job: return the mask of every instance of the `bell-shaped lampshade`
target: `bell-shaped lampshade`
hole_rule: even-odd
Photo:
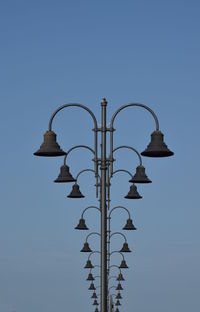
[[[132,221],[133,220],[129,218],[128,220],[127,218],[127,221],[124,227],[123,226],[123,230],[136,230],[136,228],[133,223]]]
[[[152,182],[147,176],[145,172],[145,167],[144,167],[141,165],[136,168],[136,172],[135,174],[129,182],[134,183],[150,183]]]
[[[76,181],[73,177],[69,171],[69,167],[65,164],[64,165],[60,167],[60,174],[58,176],[56,180],[53,181],[56,183],[61,183],[74,182]]]
[[[123,290],[123,289],[120,283],[118,283],[116,290]]]
[[[91,262],[90,260],[87,260],[86,264],[84,268],[89,269],[94,268],[94,267]]]
[[[87,289],[90,290],[96,290],[96,289],[93,282],[89,285],[91,286]]]
[[[97,305],[99,305],[96,299],[95,298],[93,305],[99,306]]]
[[[143,197],[141,196],[140,195],[137,190],[137,188],[134,184],[130,186],[130,190],[126,196],[123,198],[130,199],[140,199]]]
[[[48,157],[61,156],[66,155],[66,152],[63,151],[58,144],[56,140],[56,135],[53,131],[49,130],[50,131],[46,131],[44,135],[44,141],[40,147],[34,154],[34,155],[39,156],[44,156]]]
[[[97,299],[97,296],[95,291],[94,291],[92,296],[90,297],[93,299]]]
[[[117,300],[115,305],[118,306],[122,305],[121,304],[119,300]]]
[[[75,228],[75,229],[82,230],[88,230],[88,228],[85,223],[85,219],[81,218],[79,221],[79,223]]]
[[[71,198],[83,198],[85,197],[81,192],[79,188],[79,186],[76,182],[72,187],[72,189],[71,193],[66,197]]]
[[[149,145],[147,147],[141,154],[141,155],[149,157],[165,157],[172,156],[174,153],[168,149],[168,148],[164,141],[164,136],[162,132],[158,130],[155,130],[151,135],[151,141]]]
[[[85,280],[90,281],[94,281],[95,280],[92,274],[93,273],[89,273],[87,279]]]
[[[95,312],[99,312],[98,308],[96,306]]]
[[[79,251],[84,252],[88,252],[86,253],[91,252],[93,251],[91,250],[89,245],[88,242],[85,242],[83,248]]]
[[[130,250],[127,242],[126,241],[123,245],[123,246],[120,251],[121,252],[131,252],[131,250]]]
[[[125,280],[122,274],[123,273],[119,273],[118,278],[117,276],[117,281],[124,281]]]
[[[123,269],[127,269],[128,267],[125,260],[122,260],[122,261],[119,268]]]
[[[119,310],[120,309],[116,308],[115,312],[119,312]]]
[[[119,291],[116,297],[116,299],[122,299],[122,297]]]

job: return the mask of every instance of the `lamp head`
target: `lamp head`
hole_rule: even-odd
[[[69,171],[69,167],[65,164],[64,165],[60,167],[60,172],[56,180],[53,181],[56,183],[63,183],[74,182],[76,181],[73,177]]]
[[[133,223],[132,221],[133,220],[129,218],[128,220],[127,218],[127,221],[123,229],[124,230],[136,230],[136,228]]]
[[[83,198],[85,197],[81,192],[78,184],[76,183],[72,186],[72,190],[71,193],[66,197],[71,198]]]
[[[126,241],[123,245],[122,250],[121,248],[120,252],[131,252],[131,250],[130,250],[127,242]]]
[[[99,305],[96,299],[95,298],[93,305],[99,306],[97,305]]]
[[[95,280],[92,274],[93,273],[89,273],[87,279],[85,280],[90,281],[94,281]]]
[[[118,283],[116,290],[123,290],[123,289],[120,283]]]
[[[88,242],[85,242],[83,248],[79,251],[83,252],[87,252],[85,253],[91,252],[92,252],[92,251],[89,246]]]
[[[96,289],[93,282],[89,285],[91,286],[87,289],[90,290],[96,290]]]
[[[94,291],[92,296],[90,297],[93,299],[97,299],[97,296],[95,291]]]
[[[141,165],[136,168],[136,172],[135,174],[129,182],[134,183],[150,183],[152,182],[147,176],[145,172],[145,167],[144,167]]]
[[[91,262],[90,260],[87,260],[86,264],[84,268],[89,269],[95,268],[94,267]]]
[[[119,291],[116,297],[116,299],[122,299],[122,297]]]
[[[118,306],[122,305],[121,304],[119,300],[117,300],[115,305]]]
[[[164,141],[164,136],[162,132],[158,130],[155,130],[151,135],[151,141],[147,147],[141,154],[141,155],[149,157],[168,157],[173,155],[174,153],[168,149],[168,148]]]
[[[122,260],[122,261],[119,268],[122,269],[128,269],[128,267],[125,260]]]
[[[124,281],[125,280],[122,274],[123,273],[119,273],[118,278],[117,276],[117,281]]]
[[[95,312],[99,312],[98,308],[96,306]]]
[[[141,196],[140,195],[137,190],[137,188],[134,184],[130,186],[130,190],[126,196],[123,198],[130,199],[140,199],[143,197]]]
[[[49,157],[62,156],[67,154],[61,149],[56,140],[56,135],[53,131],[49,130],[45,132],[44,136],[44,140],[42,144],[39,149],[34,154],[34,155],[39,156]]]
[[[75,229],[82,230],[88,230],[88,228],[85,223],[85,219],[81,218],[79,221],[79,223],[75,228]]]
[[[115,311],[115,312],[119,312],[118,306]]]

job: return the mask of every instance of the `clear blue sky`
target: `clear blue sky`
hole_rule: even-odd
[[[63,158],[49,159],[36,158],[32,154],[40,145],[51,114],[59,105],[69,102],[78,102],[88,105],[100,120],[100,103],[102,96],[108,99],[108,120],[119,106],[133,101],[147,104],[157,113],[166,142],[175,153],[175,157],[164,159],[143,159],[146,170],[153,184],[137,187],[144,198],[140,201],[126,201],[123,197],[130,187],[124,174],[114,177],[112,187],[112,205],[122,204],[129,208],[138,231],[126,234],[133,253],[127,256],[129,271],[124,273],[125,279],[121,312],[143,311],[156,312],[199,312],[200,264],[199,157],[200,152],[199,133],[200,98],[199,94],[200,72],[200,5],[198,0],[184,1],[173,0],[165,1],[146,0],[120,1],[43,1],[2,0],[0,4],[0,43],[1,47],[0,70],[1,135],[0,242],[0,312],[33,312],[94,311],[86,280],[87,272],[82,268],[87,257],[79,253],[86,233],[75,232],[74,228],[84,207],[97,203],[94,192],[94,179],[90,173],[80,177],[80,184],[86,198],[81,201],[74,201],[66,199],[71,187],[67,185],[56,185],[52,182],[57,176]],[[138,108],[120,113],[116,120],[115,145],[128,144],[142,151],[148,143],[150,134],[154,129],[154,123],[150,115]],[[65,111],[55,118],[54,129],[63,148],[67,149],[76,144],[93,144],[92,122],[85,112],[74,109]],[[86,151],[72,153],[68,160],[72,173],[76,174],[82,168],[91,167],[91,155]],[[115,169],[124,167],[133,172],[138,163],[137,157],[127,151],[119,151],[116,155]],[[91,230],[99,231],[99,215],[93,211],[87,214],[87,223]],[[112,230],[121,229],[127,216],[122,212],[113,213]],[[119,237],[112,240],[115,249],[121,242]],[[98,237],[90,240],[92,246],[98,243]],[[113,256],[113,260],[116,264],[121,259]],[[100,259],[93,257],[97,264]]]

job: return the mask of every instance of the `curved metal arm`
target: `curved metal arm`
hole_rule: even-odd
[[[115,267],[119,269],[119,270],[121,274],[121,270],[119,266],[115,265],[111,265],[110,267],[109,265],[109,270],[113,267]]]
[[[110,236],[110,238],[114,235],[119,235],[124,236],[122,237],[126,240],[124,241],[127,242],[126,236],[120,232],[114,232],[116,233],[112,233]]]
[[[98,129],[98,126],[96,118],[94,114],[89,108],[84,105],[76,103],[68,103],[70,104],[65,104],[61,106],[54,112],[50,118],[49,125],[49,129],[51,132],[52,128],[52,123],[54,118],[58,112],[65,108],[72,107],[78,107],[83,109],[87,111],[91,116],[94,122],[94,142],[95,160],[94,158],[95,164],[95,174],[97,177],[98,173],[98,156],[97,154],[98,150],[97,145],[98,147],[98,137],[97,133]]]
[[[114,131],[113,127],[114,121],[119,112],[126,108],[131,107],[140,107],[145,109],[152,114],[153,117],[155,121],[156,126],[156,130],[159,130],[159,122],[157,117],[153,110],[151,109],[147,106],[143,104],[137,103],[131,103],[124,105],[119,108],[113,115],[111,119],[110,126],[110,152],[111,170],[111,177],[113,173],[113,160],[114,162],[113,155],[113,131]]]
[[[96,253],[97,253],[101,254],[102,253],[98,251],[94,251],[90,253],[88,257],[88,261],[92,255]]]
[[[91,232],[93,233],[88,234],[86,238],[86,242],[87,242],[89,237],[92,235],[97,235],[101,237],[101,235],[100,234],[96,232]]]
[[[93,208],[98,210],[99,212],[100,210],[101,209],[96,206],[89,206],[87,207],[83,210],[83,211],[81,215],[81,218],[83,218],[84,213],[89,209]]]
[[[128,173],[132,178],[132,174],[127,170],[123,169],[119,169],[115,171],[114,170],[113,175],[119,172],[123,172]],[[111,175],[111,177],[112,177],[112,176]]]
[[[112,286],[108,288],[108,292],[111,290],[109,289],[115,288],[115,290],[117,286]]]
[[[102,276],[98,275],[93,277],[96,278],[98,277],[99,278]]]
[[[85,172],[91,172],[95,173],[96,172],[92,169],[88,168],[89,169],[84,169],[79,172],[76,177],[76,181],[80,175]],[[100,180],[100,176],[98,174],[98,176]]]
[[[120,146],[115,148],[114,150],[113,148],[113,153],[118,150],[124,148],[130,149],[131,150],[135,152],[138,156],[140,163],[141,166],[142,164],[142,158],[139,152],[134,148],[133,147],[124,145],[125,146]]]
[[[125,210],[125,212],[126,210],[129,216],[130,219],[131,217],[130,213],[128,209],[122,206],[117,206],[113,208],[110,210],[110,212],[108,218],[110,218],[112,211],[114,211],[116,209],[120,208]]]
[[[112,278],[117,278],[117,276],[111,276],[107,279],[110,280]]]
[[[74,146],[67,151],[66,150],[66,155],[64,157],[64,164],[66,164],[66,159],[70,152],[74,150],[74,149],[83,148],[90,150],[94,155],[95,153],[95,151],[93,149],[86,145],[77,145],[75,146]]]
[[[120,253],[124,261],[125,259],[123,253],[119,251],[112,251],[110,254],[110,256],[115,253]]]

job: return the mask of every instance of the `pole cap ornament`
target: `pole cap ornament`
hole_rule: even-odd
[[[45,132],[44,137],[44,141],[40,147],[34,154],[34,155],[39,156],[49,157],[62,156],[66,155],[66,152],[65,152],[61,149],[59,145],[56,141],[56,135],[53,131],[49,130]]]

